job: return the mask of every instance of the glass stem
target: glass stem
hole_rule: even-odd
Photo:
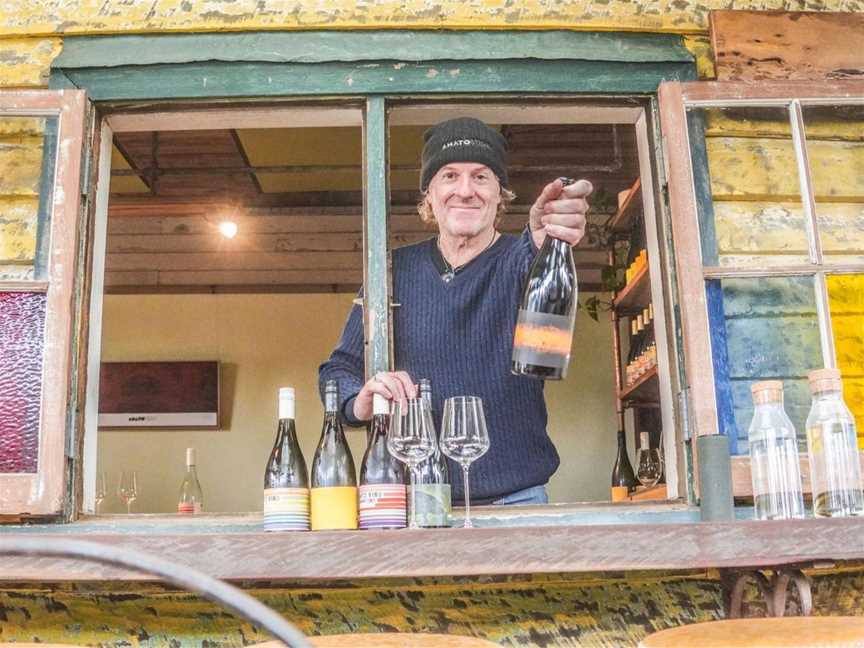
[[[411,511],[410,513],[409,528],[418,528],[416,517],[416,487],[417,477],[415,472],[416,468],[416,465],[411,465],[409,470],[410,474],[410,482],[411,496],[410,507]]]
[[[472,528],[473,526],[470,519],[470,498],[469,475],[469,464],[462,464],[464,488],[465,512],[465,518],[463,528]]]

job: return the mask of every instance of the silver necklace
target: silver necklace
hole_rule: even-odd
[[[440,244],[440,235],[436,237],[436,244],[438,248],[445,267],[445,271],[442,275],[442,279],[445,283],[449,283],[455,276],[456,272],[467,264],[462,264],[458,266],[451,266],[444,254]],[[493,230],[493,237],[484,249],[469,261],[469,262],[487,250],[494,242],[498,234],[496,230]]]

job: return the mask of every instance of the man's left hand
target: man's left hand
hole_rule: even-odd
[[[586,198],[593,192],[593,185],[587,180],[583,179],[565,186],[559,178],[545,186],[529,213],[529,224],[535,244],[539,249],[547,234],[567,242],[573,247],[584,237],[586,226],[586,216],[589,206]]]

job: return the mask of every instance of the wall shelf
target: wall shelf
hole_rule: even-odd
[[[627,311],[640,311],[646,307],[651,301],[650,286],[648,266],[646,264],[616,296],[613,301],[614,307],[618,312]]]
[[[620,204],[618,210],[609,222],[608,229],[615,234],[620,234],[629,232],[632,225],[633,219],[640,204],[637,199],[641,194],[641,182],[638,176]]]
[[[645,373],[634,383],[622,389],[619,395],[619,399],[625,402],[648,403],[659,403],[659,380],[656,366]]]

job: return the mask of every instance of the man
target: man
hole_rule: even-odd
[[[530,265],[547,233],[575,246],[584,235],[591,184],[586,179],[564,187],[560,179],[547,184],[531,208],[528,225],[520,237],[499,233],[495,227],[514,195],[508,188],[506,139],[497,131],[473,118],[456,118],[431,127],[424,135],[420,188],[422,199],[418,207],[422,219],[437,224],[437,237],[393,251],[393,301],[401,305],[394,312],[395,372],[381,372],[364,383],[362,314],[359,305],[352,309],[338,346],[319,370],[319,384],[332,378],[340,382],[340,412],[348,425],[361,425],[372,417],[372,394],[399,400],[417,395],[416,383],[423,377],[432,380],[433,404],[439,425],[444,399],[457,395],[474,395],[482,397],[492,447],[471,466],[471,502],[507,504],[547,502],[545,485],[559,465],[559,456],[546,431],[547,416],[542,381],[510,374],[513,335],[522,289]],[[461,471],[451,464],[453,502],[460,503],[464,497]]]

